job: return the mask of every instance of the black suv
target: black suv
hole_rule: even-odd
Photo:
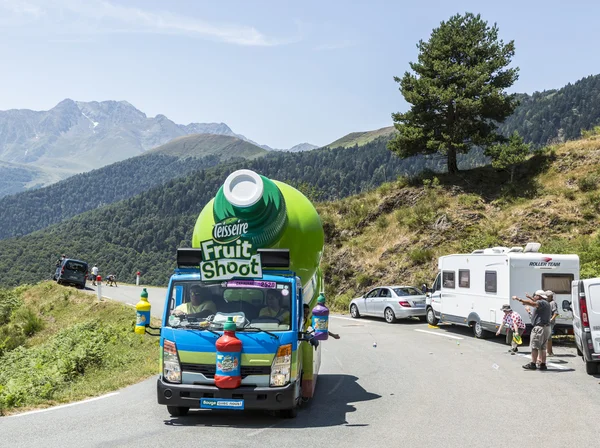
[[[72,259],[66,259],[56,268],[55,279],[58,284],[73,285],[81,289],[85,289],[86,281],[88,274],[88,264],[84,261]]]

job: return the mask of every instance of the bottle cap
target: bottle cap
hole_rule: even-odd
[[[146,289],[147,288],[143,288],[143,290],[141,294],[141,297],[147,299],[148,297],[148,293]]]
[[[320,294],[317,300],[317,303],[322,304],[324,304],[326,300],[326,299],[323,293],[320,293]]]
[[[236,325],[234,321],[232,316],[228,316],[227,320],[223,327],[224,331],[235,331],[236,329]]]

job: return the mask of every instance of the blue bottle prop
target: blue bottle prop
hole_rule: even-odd
[[[329,309],[325,305],[325,297],[322,292],[317,299],[317,305],[313,308],[312,313],[312,326],[314,330],[314,338],[318,340],[328,340],[328,331]]]
[[[242,342],[235,336],[236,325],[231,315],[229,316],[223,328],[225,333],[216,341],[216,372],[214,377],[216,386],[220,388],[229,389],[238,388],[241,384],[241,362]]]

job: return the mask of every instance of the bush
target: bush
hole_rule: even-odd
[[[8,323],[11,315],[13,311],[22,305],[22,302],[18,294],[13,290],[8,290],[0,289],[0,326]]]
[[[356,283],[358,288],[363,288],[369,286],[373,283],[373,279],[369,275],[364,273],[361,273],[356,276]]]
[[[378,229],[383,230],[387,228],[389,223],[388,222],[387,216],[383,215],[381,215],[377,218],[376,223],[376,225]]]
[[[430,249],[417,248],[409,251],[409,257],[412,262],[417,265],[419,264],[423,264],[429,261],[433,258],[433,251]]]
[[[481,204],[481,197],[475,194],[462,194],[458,196],[458,202],[459,204],[468,208],[473,208]]]
[[[584,192],[596,190],[598,187],[599,178],[597,174],[591,173],[581,178],[577,181],[580,191]]]
[[[414,207],[407,209],[402,219],[403,224],[407,226],[411,230],[418,230],[427,228],[431,225],[432,221],[435,216],[435,211],[431,204],[424,201],[419,201]]]
[[[354,297],[351,292],[347,292],[340,295],[334,297],[332,302],[331,307],[333,311],[343,312],[347,312],[351,301]]]

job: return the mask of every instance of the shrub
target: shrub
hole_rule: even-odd
[[[373,283],[373,278],[367,274],[363,273],[361,273],[356,276],[356,283],[358,288],[363,288],[369,286]]]
[[[403,223],[411,230],[417,230],[426,228],[430,226],[435,215],[435,211],[431,204],[425,201],[420,201],[413,207],[406,210],[403,219]]]
[[[481,197],[475,194],[462,194],[458,196],[458,202],[459,204],[468,208],[472,208],[478,205],[480,205],[481,201]]]
[[[577,181],[579,189],[584,192],[596,190],[598,186],[599,178],[597,174],[591,173],[581,178]]]
[[[22,302],[18,294],[13,290],[8,290],[0,289],[0,325],[4,325],[8,323],[11,315],[13,311],[22,305]]]
[[[564,190],[563,194],[566,199],[571,201],[574,200],[575,200],[576,196],[575,191],[571,189],[568,189]]]
[[[430,249],[417,248],[409,251],[409,257],[413,264],[423,264],[429,261],[433,258],[433,251]]]
[[[351,301],[354,297],[351,292],[347,292],[340,295],[334,297],[331,306],[332,310],[340,312],[346,311],[347,313]]]
[[[387,216],[383,215],[381,215],[377,218],[376,223],[376,225],[378,229],[383,230],[387,228],[389,223],[388,222]]]

